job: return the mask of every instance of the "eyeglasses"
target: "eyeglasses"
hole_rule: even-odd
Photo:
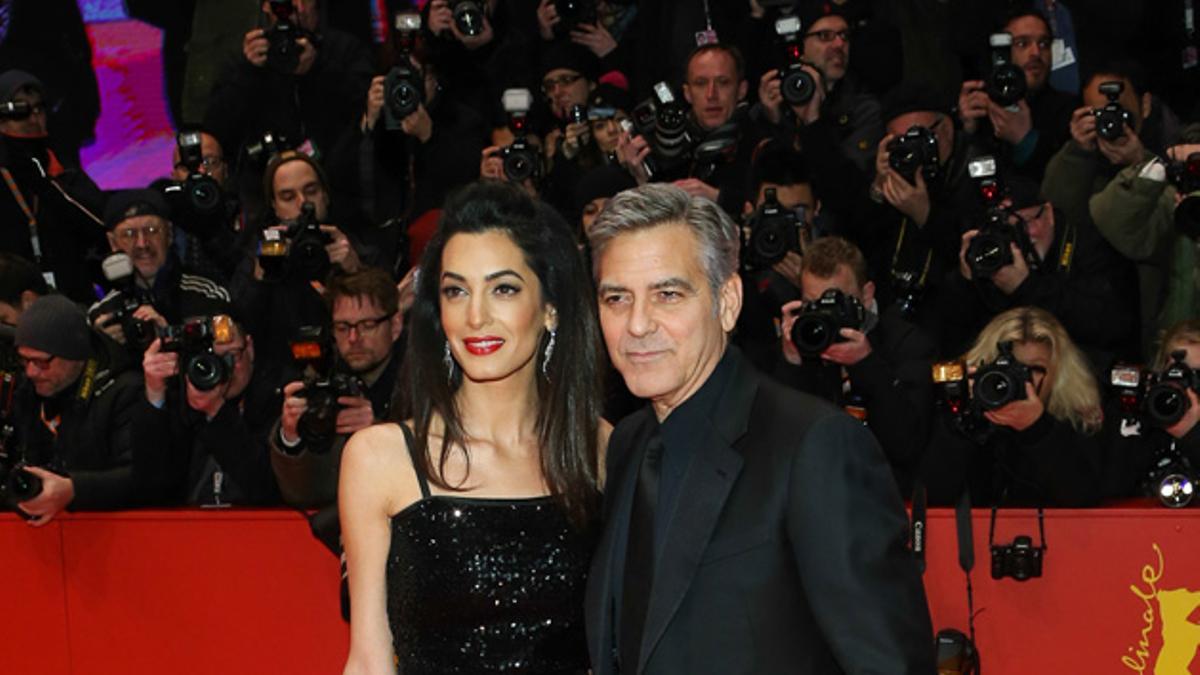
[[[156,236],[160,233],[165,231],[165,226],[159,225],[148,225],[142,228],[126,227],[115,230],[115,234],[118,238],[128,242],[135,242],[139,237],[139,235],[143,235],[148,239]]]
[[[22,356],[18,356],[19,362],[23,370],[27,368],[30,365],[34,366],[37,371],[44,371],[48,369],[53,361],[58,357],[52,354],[51,356],[42,358],[34,358]]]
[[[375,332],[382,324],[394,317],[395,311],[386,315],[370,319],[365,319],[354,322],[337,321],[333,322],[332,326],[334,334],[340,336],[347,336],[353,328],[360,336]]]
[[[544,79],[541,86],[543,92],[548,95],[554,92],[557,88],[570,86],[580,80],[583,76],[577,73],[575,74],[565,74],[555,78]]]
[[[820,30],[806,33],[804,37],[815,37],[821,42],[826,43],[833,42],[835,38],[839,38],[844,42],[850,42],[850,34],[848,30],[842,30],[838,31],[830,30]]]
[[[200,165],[206,170],[211,171],[223,164],[223,158],[219,156],[204,156],[201,160]],[[175,164],[176,170],[185,171],[189,170],[189,167],[185,164],[181,162]]]

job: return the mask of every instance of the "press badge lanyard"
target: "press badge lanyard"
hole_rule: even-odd
[[[38,222],[35,214],[36,208],[36,203],[31,207],[15,181],[10,171],[6,168],[0,167],[0,173],[18,206],[27,218],[31,248],[35,263],[40,269],[42,265],[42,251],[39,234]],[[55,286],[52,272],[45,272],[44,276],[51,287]]]
[[[48,419],[45,413],[45,407],[43,403],[40,409],[39,415],[42,423],[49,431],[53,437],[57,438],[58,432],[58,428],[61,423],[62,418],[61,413],[56,415],[52,418]]]
[[[703,0],[703,5],[706,24],[706,29],[695,34],[696,43],[698,47],[704,46],[708,44],[714,44],[718,42],[718,38],[715,30],[713,29],[709,4],[709,0]]]

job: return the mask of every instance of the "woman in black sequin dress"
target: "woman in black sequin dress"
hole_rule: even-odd
[[[409,327],[408,350],[393,409],[402,423],[377,425],[354,435],[343,450],[339,502],[351,597],[351,645],[345,674],[402,672],[407,675],[470,673],[566,674],[587,672],[583,611],[585,578],[597,533],[594,520],[598,498],[600,457],[609,429],[599,418],[601,346],[592,287],[569,227],[549,209],[510,184],[481,181],[449,199],[438,230],[425,251]]]

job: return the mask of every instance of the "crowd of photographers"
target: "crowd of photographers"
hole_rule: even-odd
[[[386,417],[403,358],[405,313],[420,271],[411,267],[451,190],[477,179],[513,181],[554,206],[572,223],[586,256],[585,231],[610,196],[636,184],[665,181],[722,206],[742,227],[746,299],[733,342],[760,367],[785,383],[842,406],[875,432],[904,494],[920,489],[935,504],[1078,506],[1143,495],[1186,506],[1200,462],[1200,248],[1200,128],[1194,95],[1148,86],[1147,63],[1168,69],[1152,81],[1194,89],[1199,68],[1195,30],[1168,31],[1154,49],[1130,35],[1123,49],[1095,49],[1103,18],[1056,3],[993,2],[973,13],[942,4],[922,24],[907,4],[868,1],[432,0],[412,9],[393,2],[376,54],[320,0],[263,0],[254,20],[230,38],[194,8],[193,39],[237,43],[229,62],[194,68],[212,79],[203,114],[180,126],[172,165],[149,187],[105,194],[56,144],[54,117],[64,95],[23,67],[0,72],[0,317],[4,330],[0,369],[0,499],[37,525],[63,511],[157,505],[287,505],[317,509],[334,504],[340,449],[348,435]],[[613,422],[635,405],[617,379],[607,405]],[[1135,19],[1191,22],[1190,3],[1176,15],[1134,9]],[[1158,59],[1159,47],[1177,48],[1180,62]]]

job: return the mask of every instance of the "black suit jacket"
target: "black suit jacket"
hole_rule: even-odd
[[[645,626],[639,665],[622,667],[624,673],[934,673],[932,632],[920,575],[904,544],[905,522],[903,506],[883,456],[871,434],[859,423],[822,400],[790,390],[759,375],[745,358],[734,352],[734,369],[694,456],[681,485],[674,517],[666,526],[664,553],[659,561]],[[614,574],[621,574],[633,493],[646,439],[656,426],[649,406],[622,421],[612,433],[607,459],[606,530],[599,544],[589,580],[586,608],[590,653],[595,675],[617,673]]]

